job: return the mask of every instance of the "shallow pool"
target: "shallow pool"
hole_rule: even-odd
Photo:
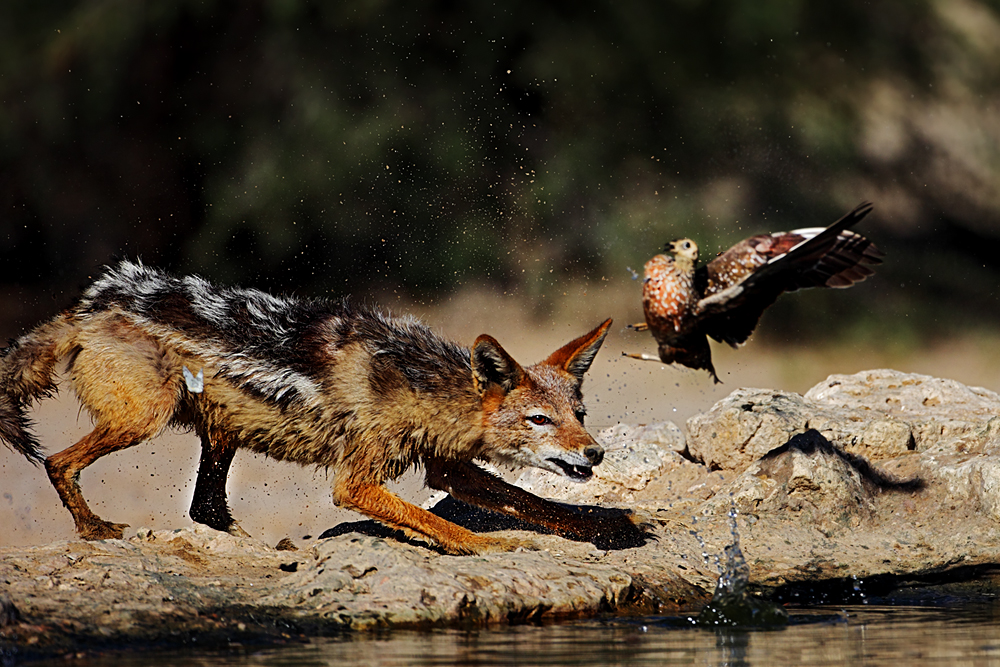
[[[731,665],[889,665],[896,667],[915,665],[1000,665],[1000,607],[986,602],[939,607],[915,606],[860,606],[791,608],[791,622],[788,626],[769,630],[707,629],[692,627],[686,617],[652,617],[593,620],[554,625],[509,627],[486,630],[391,631],[384,634],[352,634],[277,647],[232,646],[224,650],[141,651],[84,656],[33,664],[71,664],[75,667],[155,667],[159,665],[335,665],[339,666],[536,665]]]

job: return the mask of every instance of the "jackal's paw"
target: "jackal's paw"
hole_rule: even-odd
[[[627,510],[612,508],[606,508],[603,516],[595,517],[596,530],[590,537],[590,541],[600,549],[614,550],[640,547],[656,537],[652,532],[653,524],[645,514]]]
[[[94,519],[77,525],[77,530],[81,538],[85,540],[92,541],[108,539],[123,539],[124,530],[130,524],[108,522],[100,519]]]

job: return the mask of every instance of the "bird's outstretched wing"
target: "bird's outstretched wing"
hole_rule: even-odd
[[[703,286],[703,296],[695,310],[702,331],[716,340],[735,346],[745,342],[755,328],[764,310],[775,302],[782,292],[812,287],[847,287],[875,273],[869,266],[881,263],[882,252],[864,237],[849,230],[874,208],[866,201],[826,228],[811,228],[752,237],[737,244],[699,270],[698,282]]]

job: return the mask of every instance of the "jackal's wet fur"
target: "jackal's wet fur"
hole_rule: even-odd
[[[625,512],[602,513],[600,517],[541,499],[486,472],[472,462],[477,459],[518,466],[535,466],[583,482],[602,459],[604,451],[584,429],[581,383],[609,329],[611,320],[560,348],[539,364],[522,368],[491,336],[481,335],[470,350],[440,338],[416,320],[341,301],[278,298],[256,290],[216,287],[197,277],[178,278],[126,260],[95,282],[72,308],[16,340],[0,357],[0,439],[36,463],[43,461],[51,481],[84,539],[119,538],[125,525],[104,521],[90,510],[77,485],[81,471],[103,455],[141,443],[170,425],[192,428],[202,440],[201,460],[190,511],[191,519],[232,534],[245,535],[226,505],[226,479],[235,451],[242,446],[278,459],[329,468],[333,473],[333,502],[435,543],[455,554],[514,548],[518,541],[474,533],[393,496],[382,485],[416,464],[424,465],[428,485],[471,503],[541,525],[567,537],[627,546],[642,542],[642,534]],[[31,401],[54,393],[59,361],[65,360],[71,386],[94,418],[95,429],[76,444],[44,459],[24,411]]]

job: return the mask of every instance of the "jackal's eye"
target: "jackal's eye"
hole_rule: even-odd
[[[536,426],[541,426],[553,423],[551,419],[547,416],[542,414],[534,414],[526,417],[526,419]]]

